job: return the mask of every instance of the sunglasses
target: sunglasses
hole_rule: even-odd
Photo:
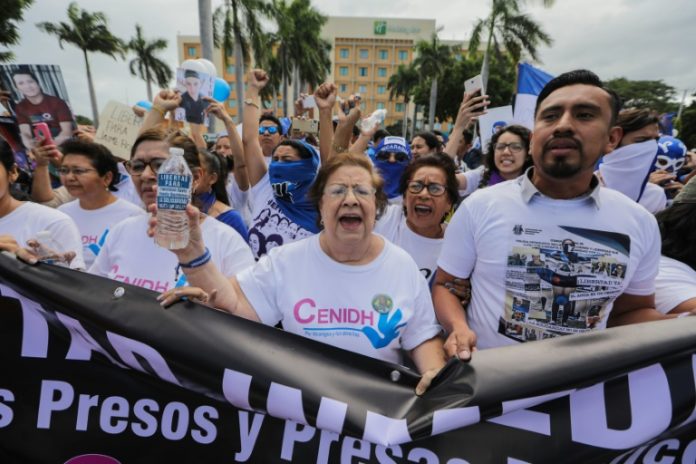
[[[265,127],[259,127],[258,131],[259,135],[263,135],[267,133],[271,135],[276,135],[274,134],[278,133],[278,128],[275,126],[269,126]]]
[[[392,154],[394,155],[396,162],[401,163],[405,163],[409,161],[409,158],[407,154],[400,152],[387,152],[383,151],[375,154],[375,159],[383,161],[389,161]]]
[[[446,188],[444,185],[437,183],[432,183],[426,184],[420,181],[412,181],[408,183],[408,190],[410,193],[417,194],[421,192],[425,187],[429,194],[436,197],[441,196],[446,192]]]
[[[136,176],[141,176],[145,169],[149,166],[152,171],[156,174],[162,165],[166,160],[166,158],[154,158],[148,161],[136,159],[128,161],[125,164],[126,168],[131,175]]]

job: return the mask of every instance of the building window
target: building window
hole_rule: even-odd
[[[227,68],[227,73],[230,74],[234,74],[235,72],[235,66],[233,65],[228,65]]]
[[[379,67],[378,70],[378,76],[381,77],[386,77],[387,75],[387,68],[381,67]]]
[[[400,50],[398,53],[399,60],[402,61],[406,61],[408,58],[408,51],[404,50]]]
[[[340,92],[344,93],[347,92],[347,85],[345,84],[340,84]]]
[[[388,51],[386,50],[379,50],[379,59],[382,60],[387,60],[388,58]]]
[[[359,54],[360,59],[368,59],[369,57],[369,53],[368,49],[360,49]]]
[[[343,76],[347,76],[348,74],[348,67],[346,66],[341,66],[339,70],[340,75]]]
[[[345,48],[341,48],[343,49],[340,49],[340,58],[345,59],[347,59],[349,56],[349,49]]]
[[[364,85],[360,85],[359,88],[359,93],[366,93],[366,86]]]
[[[385,104],[382,102],[378,102],[376,107],[378,108],[376,109],[385,109]]]
[[[395,111],[398,112],[403,112],[404,110],[404,104],[402,103],[396,103],[395,106]]]
[[[188,56],[192,57],[196,56],[196,48],[194,47],[188,47]]]
[[[366,67],[360,67],[359,70],[359,76],[364,77],[366,77],[368,74],[368,68]]]
[[[377,88],[377,93],[380,94],[384,94],[385,92],[385,86],[383,85],[379,85]]]

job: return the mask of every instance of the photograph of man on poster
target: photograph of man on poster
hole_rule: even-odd
[[[12,96],[11,108],[17,121],[23,145],[28,149],[32,149],[35,143],[33,126],[38,123],[46,123],[50,129],[51,135],[56,145],[60,144],[71,137],[75,127],[74,118],[67,99],[67,92],[59,66],[50,65],[1,65],[0,70],[0,77],[3,89],[11,92]]]

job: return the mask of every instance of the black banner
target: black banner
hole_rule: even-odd
[[[696,317],[631,326],[477,352],[470,363],[451,361],[422,398],[413,393],[419,376],[404,367],[388,364],[187,302],[162,310],[151,291],[49,265],[28,266],[0,255],[0,358],[6,374],[0,377],[0,462],[35,462],[80,464],[157,462],[346,463],[536,463],[541,462],[696,463]]]

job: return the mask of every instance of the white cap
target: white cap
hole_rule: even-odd
[[[183,156],[184,154],[184,149],[177,147],[170,147],[169,150],[170,155],[174,156],[178,155],[179,156]]]

